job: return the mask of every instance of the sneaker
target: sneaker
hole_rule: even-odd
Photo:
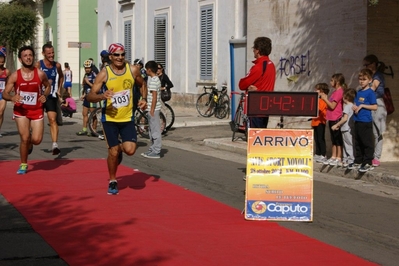
[[[347,161],[343,161],[342,163],[342,167],[345,168],[346,168],[350,165],[349,164]]]
[[[377,159],[373,159],[372,162],[372,166],[376,167],[380,166],[380,161]]]
[[[324,156],[320,156],[318,160],[317,158],[316,161],[318,163],[323,163],[327,161],[327,158]]]
[[[3,137],[1,133],[0,136],[1,139]]]
[[[52,149],[52,154],[54,155],[58,155],[60,152],[60,150],[57,144],[53,144]]]
[[[329,159],[324,161],[323,164],[326,165],[330,165],[331,162],[335,160],[336,159],[331,158]]]
[[[146,151],[148,152],[141,153],[141,157],[142,156],[144,157],[152,152],[148,151]]]
[[[104,140],[105,139],[104,135],[100,134],[99,134],[98,138],[101,140]]]
[[[363,173],[374,169],[375,168],[371,165],[367,164],[362,164],[362,165],[358,170],[359,172],[363,172]]]
[[[151,152],[152,153],[143,153],[142,156],[146,158],[154,159],[158,159],[160,158],[160,154],[155,153]]]
[[[17,174],[22,175],[20,174],[25,174],[27,173],[28,165],[26,164],[20,164],[20,166],[17,172]]]
[[[347,168],[350,169],[358,169],[360,165],[360,164],[353,163],[349,163]]]
[[[243,181],[246,181],[246,175],[243,176]]]
[[[110,195],[118,195],[119,193],[119,191],[117,185],[117,181],[110,181],[109,184],[108,190],[107,194]]]
[[[76,133],[78,136],[86,135],[90,134],[86,131],[88,130],[84,131],[86,130],[81,130],[83,131],[80,131]]]
[[[331,166],[338,166],[341,162],[341,160],[337,159],[332,159],[329,164]]]
[[[317,162],[317,160],[318,160],[323,156],[319,155],[314,155],[313,158],[313,160]]]

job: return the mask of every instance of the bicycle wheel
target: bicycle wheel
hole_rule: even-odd
[[[100,137],[104,135],[103,130],[101,119],[102,117],[102,109],[103,108],[99,107],[94,110],[94,111],[90,113],[88,121],[88,126],[93,136]]]
[[[214,100],[213,99],[213,94],[206,92],[205,92],[198,97],[196,104],[196,108],[199,114],[204,117],[209,117],[213,115],[215,110],[215,106],[216,104]]]
[[[218,105],[215,111],[215,116],[220,119],[222,119],[229,115],[230,107],[230,99],[228,95],[226,94],[221,94],[218,101]]]
[[[233,132],[232,137],[232,141],[236,140],[235,139],[235,135],[239,130],[240,121],[242,116],[242,110],[241,106],[239,106],[236,111],[234,118],[234,121],[231,121],[231,128]]]
[[[166,119],[166,130],[169,130],[172,126],[173,125],[175,120],[175,116],[174,111],[170,105],[165,102],[162,106],[161,108],[161,112],[162,112]]]
[[[141,137],[149,139],[150,137],[150,129],[147,116],[147,111],[145,112],[140,112],[140,115],[136,118],[135,123],[136,121],[136,127],[138,132]],[[161,111],[160,114],[160,121],[161,125],[160,126],[161,132],[163,132],[165,128],[166,124],[166,120],[165,116]]]

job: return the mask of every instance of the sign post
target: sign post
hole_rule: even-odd
[[[81,93],[81,58],[81,48],[91,48],[91,42],[68,42],[68,48],[79,48],[79,83],[78,81],[79,87],[79,97]]]

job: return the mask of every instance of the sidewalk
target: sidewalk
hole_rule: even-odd
[[[362,174],[355,170],[350,170],[340,167],[335,167],[314,163],[314,173],[320,172],[325,174],[343,177],[350,179],[359,179],[373,183],[382,184],[395,187],[399,187],[399,162],[381,162],[381,165],[373,170]],[[175,106],[172,104],[173,109],[175,112],[175,122],[173,128],[220,125],[226,125],[230,122],[230,117],[223,119],[218,119],[214,116],[209,118],[201,117],[198,113],[195,107],[190,108]],[[246,155],[247,149],[247,143],[241,139],[237,140],[233,142],[230,136],[227,138],[212,138],[204,139],[204,145],[217,149],[237,153],[242,155]],[[82,112],[82,102],[77,100],[77,113],[74,114],[73,119],[82,119],[81,110]]]

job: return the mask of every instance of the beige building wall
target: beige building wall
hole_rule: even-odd
[[[345,76],[348,87],[358,88],[357,74],[362,67],[362,59],[369,53],[375,53],[383,61],[399,71],[397,50],[399,44],[398,23],[398,0],[381,1],[377,7],[370,6],[367,0],[334,1],[324,0],[312,1],[304,0],[248,0],[248,38],[247,47],[248,51],[247,64],[248,70],[252,65],[253,55],[252,51],[253,41],[257,36],[267,36],[273,40],[273,49],[270,57],[276,67],[276,82],[275,91],[312,91],[316,83],[323,82],[328,84],[333,73],[341,73]],[[385,135],[383,156],[381,161],[393,161],[399,158],[399,146],[397,136],[398,124],[397,126],[398,108],[397,112],[388,117],[388,129]],[[306,118],[296,117],[294,118],[285,118],[286,128],[311,128]],[[393,90],[398,87],[398,74],[393,80],[391,76],[386,76],[387,84]],[[280,118],[271,118],[269,127],[275,127]],[[399,94],[395,90],[394,97],[398,98]]]
[[[399,157],[399,136],[398,138],[399,126],[398,122],[399,118],[399,0],[386,0],[384,1],[379,1],[378,5],[368,7],[367,16],[367,54],[373,54],[377,55],[378,59],[386,64],[388,68],[384,72],[393,75],[385,75],[386,86],[389,88],[392,94],[396,111],[387,117],[387,130],[384,135],[384,145],[383,160],[390,161],[397,161]]]

